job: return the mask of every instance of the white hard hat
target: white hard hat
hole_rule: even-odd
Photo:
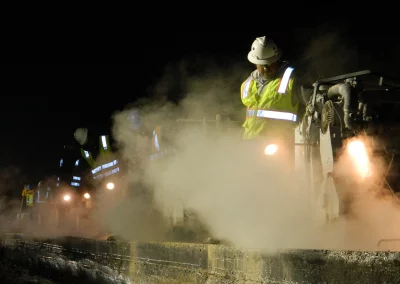
[[[74,137],[77,142],[82,145],[86,142],[88,134],[88,129],[86,128],[79,128],[75,130]]]
[[[259,37],[252,43],[251,50],[248,54],[248,59],[251,63],[261,65],[268,65],[273,63],[277,61],[281,58],[282,52],[276,45],[274,41],[263,36],[264,37]]]
[[[141,128],[143,123],[143,118],[141,112],[137,109],[132,109],[128,114],[128,121],[130,126],[132,130],[137,130]]]

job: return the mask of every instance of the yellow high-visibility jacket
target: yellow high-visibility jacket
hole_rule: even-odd
[[[29,207],[32,207],[34,202],[33,203],[35,190],[26,189],[28,188],[26,187],[25,186],[22,192],[22,197],[25,197],[26,201],[26,205]]]
[[[272,131],[284,128],[292,127],[297,120],[298,105],[298,101],[294,104],[291,103],[296,100],[292,100],[293,92],[293,85],[294,79],[292,75],[294,68],[286,65],[286,68],[281,68],[277,78],[264,83],[262,81],[257,70],[252,73],[247,80],[242,83],[241,88],[241,96],[242,102],[247,108],[246,119],[243,125],[244,129],[243,139],[253,139]]]

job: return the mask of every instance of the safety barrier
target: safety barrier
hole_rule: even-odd
[[[46,266],[49,271],[49,259],[60,264],[60,259],[67,260],[70,268],[64,269],[64,273],[79,275],[98,283],[193,283],[218,284],[229,283],[314,283],[400,283],[400,252],[380,252],[305,250],[284,251],[271,255],[219,245],[193,244],[183,243],[111,242],[74,238],[61,238],[42,241],[28,240],[3,237],[1,243],[2,258],[23,265],[28,265],[35,268]],[[101,281],[92,275],[109,275]],[[87,267],[90,263],[97,273],[90,272]],[[75,267],[74,273],[71,267]],[[88,279],[86,283],[91,283]]]

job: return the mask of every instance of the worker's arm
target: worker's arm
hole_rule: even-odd
[[[252,107],[252,106],[257,100],[256,101],[255,96],[256,94],[251,90],[253,81],[254,80],[252,75],[250,75],[247,79],[247,80],[242,83],[241,88],[241,98],[243,105],[245,105],[247,107]]]

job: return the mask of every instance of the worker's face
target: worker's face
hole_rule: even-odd
[[[274,79],[277,74],[279,68],[278,67],[278,63],[276,62],[269,65],[256,65],[256,67],[261,76],[265,79]]]

